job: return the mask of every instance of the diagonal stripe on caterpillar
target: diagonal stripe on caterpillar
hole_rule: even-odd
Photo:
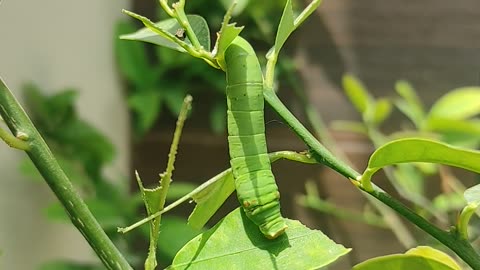
[[[287,226],[280,212],[279,193],[271,167],[267,152],[265,133],[263,87],[263,79],[260,65],[253,49],[248,42],[241,37],[237,37],[228,48],[225,53],[227,84],[226,92],[227,98],[227,109],[228,136],[230,159],[230,163],[232,167],[238,199],[246,214],[259,228],[262,233],[268,238],[274,239],[284,232]]]

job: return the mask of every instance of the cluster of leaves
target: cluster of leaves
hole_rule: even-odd
[[[377,148],[392,140],[413,137],[442,141],[451,145],[473,149],[478,148],[480,144],[480,121],[478,117],[480,113],[480,87],[464,87],[452,90],[440,98],[427,110],[412,86],[407,81],[399,81],[394,85],[398,96],[393,98],[381,98],[375,99],[361,82],[353,76],[345,75],[343,81],[345,92],[357,110],[361,113],[363,122],[339,121],[333,123],[334,128],[362,134],[368,137]],[[462,209],[465,204],[463,194],[465,187],[448,168],[426,163],[417,163],[413,164],[401,164],[386,171],[387,177],[400,195],[424,211],[422,215],[433,218],[438,222],[445,225],[455,217],[458,210]],[[380,125],[386,121],[392,112],[392,104],[410,120],[412,125],[406,125],[403,130],[399,130],[387,135],[381,131]],[[442,192],[433,199],[428,199],[427,188],[431,189],[432,182],[426,178],[437,174],[440,178],[439,187]]]
[[[141,194],[134,194],[133,199],[125,200],[131,196],[129,190],[129,182],[127,178],[117,179],[108,178],[104,173],[104,169],[115,156],[114,147],[108,138],[90,124],[80,118],[75,109],[75,103],[78,92],[73,89],[64,89],[51,96],[45,96],[37,86],[30,84],[24,88],[27,109],[32,120],[43,135],[63,169],[83,196],[90,209],[102,227],[111,239],[116,242],[132,263],[138,263],[142,255],[135,247],[148,239],[150,233],[145,228],[125,237],[117,234],[117,227],[126,225],[134,221],[137,216],[141,201]],[[163,231],[162,236],[166,241],[158,246],[158,255],[163,261],[168,262],[172,261],[175,254],[184,244],[199,232],[186,226],[182,219],[174,216],[166,216],[162,225]],[[67,261],[53,261],[43,266],[41,270],[58,269],[80,269],[84,270],[103,269],[100,264],[83,264]],[[44,210],[46,217],[52,221],[69,223],[69,219],[59,202],[54,202]],[[40,175],[29,159],[25,159],[21,165],[21,171],[33,179],[41,179]],[[167,199],[172,200],[182,195],[192,189],[191,185],[184,183],[180,183],[172,191]]]
[[[203,102],[197,103],[196,107],[209,106],[205,108],[198,108],[199,111],[209,111],[209,120],[211,129],[215,132],[223,132],[226,127],[225,79],[223,73],[209,67],[200,61],[174,50],[166,50],[158,46],[152,46],[146,43],[128,42],[117,39],[121,35],[134,32],[137,28],[133,21],[125,20],[117,24],[115,35],[115,49],[119,70],[127,82],[127,103],[134,116],[133,127],[134,133],[138,138],[150,130],[162,113],[167,111],[174,116],[178,115],[183,98],[187,92]],[[241,24],[246,26],[241,35],[257,46],[259,53],[264,53],[275,38],[276,23],[278,16],[283,8],[284,1],[265,1],[261,3],[247,0],[237,1],[237,5],[233,13]],[[209,28],[206,21],[215,26],[220,25],[223,19],[223,14],[230,5],[232,1],[224,0],[218,0],[206,5],[200,1],[189,1],[187,8],[189,14],[202,14],[203,18],[195,15],[188,15],[189,21],[195,31],[200,30],[206,32],[200,37],[208,37],[202,43],[206,50],[210,48],[210,34],[219,30]],[[157,16],[159,20],[163,20],[162,26],[181,36],[183,33],[176,33],[181,27],[173,20],[166,20],[166,15],[161,8],[158,8]]]
[[[480,236],[477,224],[479,219],[472,220],[469,228],[468,223],[479,203],[478,185],[467,189],[464,185],[446,165],[464,168],[471,171],[479,173],[480,169],[478,165],[480,158],[478,151],[463,149],[457,147],[479,148],[480,139],[480,122],[478,118],[480,114],[480,87],[464,87],[452,90],[440,98],[427,110],[411,85],[405,81],[399,81],[394,85],[398,96],[393,98],[374,98],[358,79],[346,74],[343,78],[343,85],[346,95],[362,117],[362,122],[352,121],[334,121],[332,125],[334,129],[361,134],[369,138],[377,149],[371,156],[367,169],[360,180],[365,189],[374,190],[369,178],[382,167],[389,181],[402,198],[412,203],[418,214],[443,227],[455,224],[459,234],[475,243]],[[411,253],[410,251],[403,255],[393,255],[389,257],[382,257],[359,265],[354,269],[377,269],[375,265],[380,269],[395,269],[408,261],[415,269],[415,260],[406,259]],[[381,131],[381,125],[387,121],[393,110],[394,106],[408,118],[412,124],[403,130],[396,131],[388,135]],[[306,205],[321,211],[339,216],[334,206],[321,199],[307,185]],[[371,225],[378,226],[384,225],[377,215],[368,211],[362,214],[352,213],[341,218],[353,218]],[[408,248],[417,244],[411,241],[405,241],[405,234],[398,233],[399,240]],[[428,192],[432,190],[432,185],[437,185],[440,193],[431,198]],[[437,268],[431,266],[423,269],[460,269],[457,267]],[[430,179],[435,175],[440,178],[440,182],[434,182]],[[422,260],[418,267],[426,262]]]

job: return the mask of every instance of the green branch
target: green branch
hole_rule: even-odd
[[[422,217],[417,214],[409,208],[374,185],[366,191],[358,180],[360,174],[342,161],[338,159],[320,143],[286,107],[274,92],[273,89],[265,89],[264,94],[264,98],[270,105],[284,120],[290,127],[304,142],[309,147],[313,157],[319,162],[326,165],[349,179],[358,188],[374,197],[394,210],[399,214],[421,229],[435,238],[454,252],[475,270],[480,270],[480,255],[476,253],[470,243],[459,235],[456,231],[452,232],[448,232],[440,229]]]
[[[21,106],[0,77],[0,114],[13,134],[24,133],[28,138],[30,149],[26,152],[67,212],[72,222],[82,234],[106,267],[107,269],[124,270],[132,268],[111,241],[101,227],[71,183],[66,175],[61,168],[45,142],[32,123]]]
[[[1,128],[0,129],[0,138],[8,145],[13,148],[15,148],[21,150],[27,151],[31,148],[30,147],[27,141],[14,136],[12,134]]]
[[[185,98],[179,114],[173,138],[168,156],[168,160],[166,169],[164,173],[160,175],[160,181],[157,194],[158,198],[158,204],[152,207],[161,211],[164,209],[166,199],[170,185],[172,181],[172,175],[178,147],[181,135],[188,113],[191,108],[192,98],[189,94]],[[160,231],[161,217],[162,219],[161,213],[151,222],[150,231],[150,238],[149,253],[145,263],[145,270],[152,270],[156,268],[157,264],[156,256],[158,239]],[[141,181],[139,180],[138,181],[143,193],[144,191]],[[148,210],[148,199],[144,197],[147,208]],[[137,174],[137,180],[139,178]]]
[[[290,127],[305,143],[310,149],[312,156],[320,163],[325,164],[349,179],[356,180],[361,174],[357,172],[346,163],[338,159],[317,140],[290,111],[285,106],[271,88],[264,90],[264,98],[270,105],[284,120]]]
[[[433,237],[456,253],[461,258],[474,270],[480,270],[480,256],[473,248],[470,243],[459,234],[457,230],[449,231],[442,230],[437,227],[402,204],[400,202],[378,188],[375,188],[375,190],[371,192],[366,192],[380,201],[387,205],[398,213],[403,216],[418,227],[429,234]]]

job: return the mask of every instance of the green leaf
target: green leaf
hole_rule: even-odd
[[[442,193],[434,198],[433,202],[433,206],[437,209],[442,212],[445,212],[456,211],[463,208],[464,207],[466,203],[465,198],[461,195],[463,194],[455,193]]]
[[[474,116],[480,113],[480,87],[463,87],[451,91],[436,101],[436,102],[432,107],[429,113],[429,118],[465,119]]]
[[[260,269],[317,269],[330,264],[350,251],[341,245],[335,243],[319,231],[309,229],[298,221],[287,220],[288,228],[284,234],[273,240],[266,239],[261,233],[256,225],[247,218],[242,209],[238,208],[229,214],[214,227],[198,236],[184,246],[175,257],[173,264],[167,269],[188,269],[192,270],[199,269],[224,269],[227,264],[229,269],[247,269],[251,270]]]
[[[480,204],[480,184],[479,184],[477,185],[476,185],[467,189],[464,193],[464,197],[468,204]]]
[[[413,87],[406,81],[401,80],[396,82],[395,87],[396,91],[403,99],[396,100],[395,104],[399,110],[405,114],[417,127],[421,127],[422,123],[425,118],[425,114],[424,107],[420,99],[416,93]]]
[[[135,131],[138,135],[142,135],[151,128],[157,119],[161,108],[162,100],[161,94],[157,91],[136,91],[129,96],[127,101],[128,105],[132,110],[136,118],[134,123],[136,127],[135,126]]]
[[[423,196],[424,194],[424,187],[425,183],[424,178],[417,169],[409,164],[399,164],[393,171],[393,175],[395,176],[396,184],[403,190],[406,197],[414,201],[414,197]]]
[[[404,254],[423,256],[421,257],[432,259],[440,262],[450,267],[455,270],[461,270],[460,266],[457,264],[455,260],[450,257],[450,256],[439,250],[433,248],[429,246],[420,246],[416,247],[409,250]]]
[[[172,49],[182,52],[187,52],[176,42],[182,42],[186,44],[191,45],[190,41],[187,36],[184,41],[180,41],[175,35],[178,30],[182,28],[175,18],[171,18],[155,23],[151,22],[148,18],[126,11],[127,14],[143,22],[147,26],[133,33],[120,36],[121,39],[147,42]],[[207,22],[203,17],[196,15],[187,15],[188,20],[201,45],[205,50],[210,51],[210,34]]]
[[[290,35],[295,29],[294,20],[293,8],[291,0],[287,0],[285,4],[285,5],[282,16],[280,20],[276,36],[274,48],[275,54],[278,55],[282,47]]]
[[[456,269],[435,260],[416,255],[398,254],[393,255],[389,255],[370,259],[354,266],[352,270],[404,270],[408,269],[429,270],[456,270]]]
[[[184,219],[172,216],[163,216],[162,220],[161,229],[159,236],[158,251],[160,258],[158,259],[164,263],[171,263],[175,255],[185,244],[196,236],[202,232],[200,230],[196,230],[187,225]]]
[[[468,134],[480,137],[480,121],[476,120],[452,119],[431,117],[428,121],[427,130],[442,133],[451,133],[464,134]]]
[[[412,162],[426,162],[443,164],[462,168],[479,173],[480,173],[480,151],[458,148],[447,144],[425,139],[415,138],[394,140],[378,148],[371,156],[368,165],[368,169],[375,169],[394,164]]]
[[[149,65],[144,44],[133,42],[127,42],[118,38],[115,38],[115,53],[119,69],[123,75],[130,81],[137,85],[142,86],[148,85],[151,80],[147,75],[150,71]],[[121,21],[116,25],[115,36],[116,37],[135,31],[135,26],[129,21]]]
[[[345,92],[347,96],[351,102],[358,111],[363,114],[365,113],[372,102],[369,96],[368,92],[360,80],[359,80],[354,76],[347,74],[342,77],[342,84]]]
[[[207,182],[214,182],[211,184],[192,196],[192,198],[196,203],[195,207],[188,219],[188,224],[194,228],[199,229],[203,227],[216,212],[225,201],[233,192],[235,188],[233,176],[231,169],[228,169],[215,176]]]
[[[314,0],[295,18],[292,4],[292,0],[287,0],[285,4],[281,19],[278,26],[274,47],[271,48],[267,54],[267,59],[274,59],[278,56],[281,49],[288,38],[295,30],[298,26],[302,24],[304,20],[310,16],[317,7],[321,4],[322,0]]]
[[[215,45],[212,53],[222,69],[226,71],[226,65],[224,57],[225,52],[230,45],[233,41],[240,33],[243,29],[243,27],[237,27],[235,23],[229,23],[235,6],[234,2],[227,11],[224,17],[220,31],[217,33],[217,37]]]
[[[391,104],[389,100],[384,98],[379,98],[381,99],[376,100],[375,105],[373,109],[373,123],[377,125],[381,124],[386,118],[388,118],[391,113]]]
[[[170,187],[167,196],[166,195],[167,200],[175,200],[193,191],[196,187],[194,184],[186,182],[174,182]]]
[[[354,266],[352,270],[404,270],[408,269],[417,270],[461,270],[460,266],[450,257],[444,253],[431,247],[425,246],[420,246],[409,250],[404,254],[395,254],[373,258],[363,262]]]

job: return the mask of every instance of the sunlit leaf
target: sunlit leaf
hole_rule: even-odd
[[[480,184],[469,188],[464,192],[464,197],[469,204],[471,203],[476,204],[480,204]]]
[[[480,87],[465,87],[453,90],[449,92],[436,101],[432,107],[429,113],[429,117],[434,118],[463,119],[466,119],[470,117],[474,116],[480,113]]]
[[[352,270],[404,270],[408,269],[429,270],[458,270],[449,266],[433,259],[427,258],[420,256],[416,255],[398,254],[393,255],[389,255],[370,259],[354,266]]]
[[[342,79],[342,84],[345,92],[350,101],[360,113],[364,114],[367,110],[368,106],[370,106],[372,102],[368,92],[360,80],[355,77],[351,75],[345,74]]]
[[[420,246],[416,247],[409,250],[404,254],[423,256],[421,257],[432,259],[440,262],[456,270],[461,270],[460,266],[459,266],[455,260],[448,255],[441,251],[433,248],[429,246]]]
[[[443,164],[462,168],[479,173],[480,173],[480,151],[458,148],[447,144],[425,139],[415,138],[408,139],[403,139],[392,141],[378,148],[371,156],[368,165],[369,168],[379,168],[400,163],[415,162],[426,162]]]
[[[428,122],[428,127],[427,125],[428,130],[429,130],[441,133],[459,133],[475,135],[480,137],[480,121],[476,120],[453,119],[445,118],[430,118]]]
[[[442,212],[446,212],[451,211],[462,209],[466,204],[466,200],[465,199],[461,193],[442,193],[434,198],[433,202],[433,206],[437,209]]]
[[[406,81],[401,80],[396,82],[395,89],[402,98],[395,101],[395,104],[399,110],[403,112],[417,127],[421,127],[423,121],[425,117],[424,107],[420,99],[411,85]]]
[[[309,229],[297,221],[287,220],[288,228],[284,234],[273,240],[265,238],[256,225],[247,218],[241,209],[237,208],[223,219],[214,227],[193,239],[179,251],[169,269],[188,269],[192,270],[199,269],[225,269],[226,265],[230,269],[248,269],[252,270],[277,269],[317,269],[328,265],[350,251],[341,245],[335,243],[319,231]]]
[[[294,16],[292,2],[291,0],[287,0],[283,11],[282,17],[281,17],[276,36],[275,42],[274,49],[277,55],[286,41],[290,35],[295,29],[294,22]]]
[[[391,110],[391,104],[389,100],[384,98],[383,98],[376,100],[375,105],[373,109],[373,122],[377,125],[381,124],[384,120],[390,116]]]
[[[424,195],[424,179],[418,170],[410,164],[399,164],[392,172],[395,177],[395,181],[400,187],[404,192],[405,196],[409,196],[407,198],[411,199],[415,201],[413,198]]]

